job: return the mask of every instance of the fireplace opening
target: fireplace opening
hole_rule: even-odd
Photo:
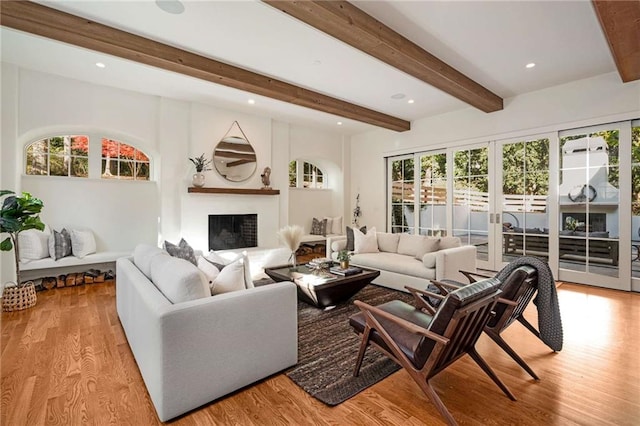
[[[567,229],[567,225],[566,223],[567,217],[571,217],[579,222],[585,224],[578,227],[575,231],[592,232],[602,232],[606,231],[606,213],[589,213],[589,220],[587,224],[586,217],[586,213],[562,213],[562,225],[563,229]]]
[[[209,229],[209,250],[220,250],[257,247],[257,214],[229,214],[225,215],[209,215],[208,219]]]

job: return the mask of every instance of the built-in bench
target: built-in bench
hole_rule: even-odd
[[[102,271],[109,270],[115,271],[115,262],[118,258],[123,257],[131,256],[131,252],[102,252],[87,255],[83,258],[79,258],[74,256],[68,256],[55,261],[51,257],[37,260],[23,261],[19,263],[22,281],[39,279],[45,277],[51,277],[73,273],[85,272],[90,269],[97,269]]]

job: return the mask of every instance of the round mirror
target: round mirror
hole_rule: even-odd
[[[254,150],[249,141],[244,138],[237,136],[225,136],[218,144],[215,148],[213,157],[215,167],[219,174],[229,181],[238,182],[244,181],[251,177],[257,168],[256,155]]]

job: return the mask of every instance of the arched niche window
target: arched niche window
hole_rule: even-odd
[[[26,155],[25,174],[30,175],[63,176],[84,177],[88,177],[89,166],[88,168],[89,138],[84,135],[62,135],[45,138],[34,142],[26,146]]]
[[[308,188],[313,188],[318,189],[326,187],[326,182],[324,174],[322,170],[312,163],[294,160],[289,163],[289,187]]]
[[[150,161],[148,156],[143,152],[126,143],[106,138],[102,138],[101,146],[102,158],[101,177],[105,179],[149,180],[150,170],[149,165]]]
[[[24,171],[26,175],[79,177],[86,178],[95,178],[133,180],[150,180],[150,158],[144,152],[131,145],[115,140],[106,138],[90,133],[82,135],[61,135],[51,136],[32,142],[26,146]],[[98,154],[97,149],[101,149],[101,154]]]

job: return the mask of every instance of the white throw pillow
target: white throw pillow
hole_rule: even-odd
[[[233,262],[224,267],[213,281],[211,289],[211,294],[214,295],[246,289],[245,280],[245,274],[244,261],[243,257],[239,257]]]
[[[333,218],[329,217],[325,217],[322,219],[326,220],[326,234],[331,234],[333,233],[332,228],[333,230]]]
[[[51,232],[49,228],[46,225],[43,231],[32,229],[18,233],[19,253],[20,261],[25,261],[42,259],[50,256],[48,243]]]
[[[71,230],[71,240],[72,252],[74,256],[79,258],[83,258],[88,255],[96,252],[96,244],[94,236],[91,230]]]
[[[188,261],[170,256],[158,255],[151,258],[151,273],[152,281],[157,288],[161,291],[168,300],[175,304],[187,301],[194,300],[210,296],[210,290],[207,282],[197,267]]]
[[[354,253],[375,253],[379,252],[377,240],[376,235],[376,229],[377,228],[373,227],[368,230],[366,234],[362,232],[356,228],[353,229],[354,233]]]
[[[220,270],[224,269],[223,267],[232,263],[239,259],[243,259],[243,264],[244,282],[246,288],[254,288],[250,268],[250,264],[246,250],[241,253],[242,254],[237,254],[230,252],[223,253],[221,254],[211,251],[204,257],[210,262],[214,263],[214,266],[218,266]]]
[[[332,218],[332,224],[330,233],[329,231],[329,226],[327,232],[328,233],[339,235],[343,235],[343,220],[342,216],[340,216]]]
[[[212,289],[213,287],[213,283],[215,279],[219,274],[220,270],[205,258],[202,256],[197,257],[197,266],[200,271],[204,274],[208,282],[209,288]]]
[[[398,246],[400,235],[399,233],[387,233],[381,232],[383,233],[377,233],[378,249],[383,252],[397,253]]]
[[[436,264],[436,260],[437,254],[436,252],[430,252],[432,253],[427,253],[422,257],[422,261],[425,267],[430,268],[435,268]]]
[[[418,251],[416,255],[416,260],[422,260],[424,255],[427,253],[431,253],[439,250],[440,242],[440,238],[425,237],[422,246]]]

